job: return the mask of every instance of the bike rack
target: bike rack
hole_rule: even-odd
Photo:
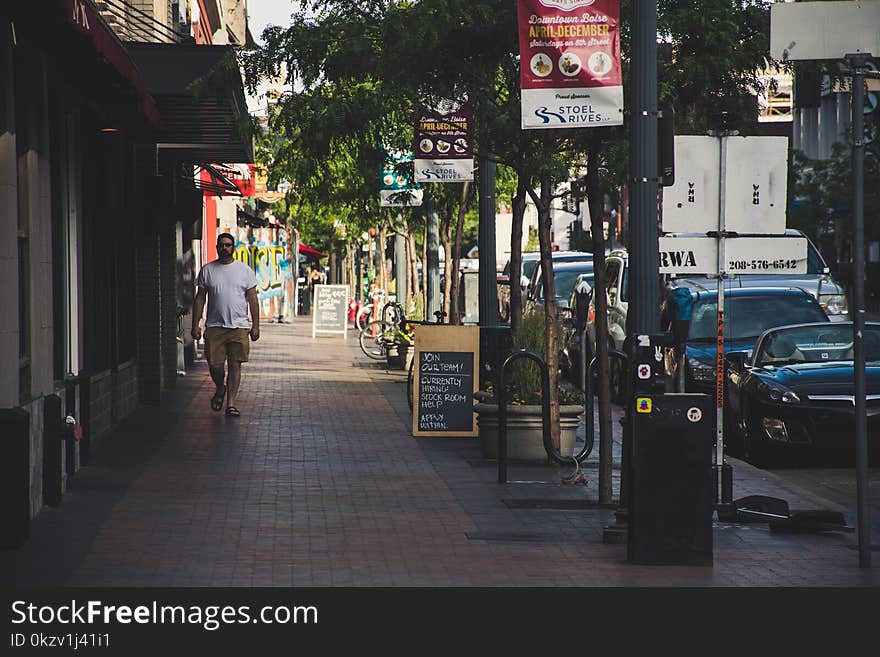
[[[553,447],[550,426],[550,402],[548,392],[550,387],[548,367],[543,359],[535,353],[525,350],[518,350],[507,357],[501,367],[498,395],[499,413],[498,431],[499,435],[498,454],[498,483],[507,484],[507,410],[506,385],[506,374],[509,364],[518,359],[526,358],[535,362],[541,370],[542,384],[542,420],[543,442],[545,450],[550,458],[560,464],[579,463],[575,457],[564,457]]]

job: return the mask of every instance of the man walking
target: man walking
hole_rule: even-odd
[[[256,342],[260,337],[259,312],[256,289],[257,283],[256,275],[250,267],[232,257],[235,243],[234,237],[227,233],[221,233],[217,240],[218,259],[207,264],[199,272],[196,282],[198,289],[195,299],[191,334],[194,340],[200,340],[202,332],[200,324],[207,298],[208,308],[205,325],[206,353],[212,379],[216,387],[215,393],[211,399],[211,409],[220,412],[225,396],[227,401],[226,416],[237,417],[241,414],[235,405],[241,377],[241,364],[249,359],[249,337]],[[228,379],[224,368],[228,362]],[[252,324],[248,320],[248,308],[250,312]]]

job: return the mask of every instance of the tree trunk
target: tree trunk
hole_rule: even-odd
[[[523,304],[520,280],[522,276],[522,237],[524,216],[526,207],[527,192],[529,185],[529,178],[523,174],[518,174],[517,190],[512,199],[512,225],[510,263],[508,272],[509,276],[510,320],[512,334],[517,333],[521,324]]]
[[[419,289],[419,281],[417,273],[417,254],[415,241],[412,229],[412,217],[407,225],[406,237],[407,253],[407,262],[409,269],[409,277],[410,283],[408,287],[408,309],[412,309],[416,295]]]
[[[549,373],[550,390],[545,392],[549,394],[551,438],[554,448],[558,451],[560,435],[558,381],[558,349],[557,308],[552,264],[551,231],[551,220],[552,182],[549,175],[544,174],[541,180],[540,198],[536,196],[533,190],[528,190],[538,209],[538,226],[540,249],[543,295],[544,300],[546,363]]]
[[[459,291],[460,283],[460,271],[461,250],[463,238],[463,226],[468,204],[470,185],[470,181],[464,181],[462,185],[456,225],[455,239],[455,243],[453,251],[453,270],[455,273],[450,290],[452,309],[450,318],[450,322],[458,325],[461,321],[462,310],[460,307],[460,295]]]
[[[587,183],[586,193],[590,213],[594,271],[594,284],[593,293],[595,312],[595,331],[597,338],[596,350],[598,373],[599,443],[599,502],[607,504],[612,503],[612,429],[607,330],[607,307],[605,269],[605,242],[603,228],[603,205],[599,175],[599,153],[601,149],[601,138],[592,137],[588,158]],[[582,344],[581,348],[586,349],[588,344]]]
[[[429,222],[426,214],[423,220],[424,224],[424,228],[422,249],[421,253],[422,271],[421,292],[423,301],[424,313],[424,320],[427,321],[430,319],[428,313],[428,269],[427,246],[429,240],[428,229]]]
[[[450,227],[452,210],[447,204],[441,217],[439,229],[439,238],[444,251],[444,277],[445,281],[443,287],[443,303],[442,307],[443,311],[447,313],[447,323],[451,322],[451,312],[450,297],[451,291],[450,280],[454,278],[452,266],[452,253],[450,235]]]

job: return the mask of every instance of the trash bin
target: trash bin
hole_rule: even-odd
[[[714,405],[710,395],[679,393],[638,393],[633,397],[634,411],[632,456],[629,473],[629,504],[628,561],[641,564],[711,565],[713,560],[712,520],[714,508],[712,449],[714,437]]]

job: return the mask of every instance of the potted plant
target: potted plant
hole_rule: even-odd
[[[507,413],[507,455],[510,460],[547,462],[547,455],[543,442],[541,373],[536,364],[527,359],[522,359],[512,363],[508,369],[506,385]],[[477,400],[474,409],[478,416],[477,420],[482,453],[484,458],[496,460],[498,452],[498,406],[496,382],[489,382],[485,389],[477,391],[474,396]],[[560,387],[558,391],[560,406],[560,453],[564,456],[573,455],[577,428],[584,409],[582,392],[574,388]],[[519,330],[513,339],[513,348],[529,350],[545,359],[544,319],[542,313],[531,313],[524,318]]]
[[[387,363],[389,369],[407,370],[413,356],[413,347],[414,337],[408,326],[404,328],[395,327],[391,332],[387,353]]]

